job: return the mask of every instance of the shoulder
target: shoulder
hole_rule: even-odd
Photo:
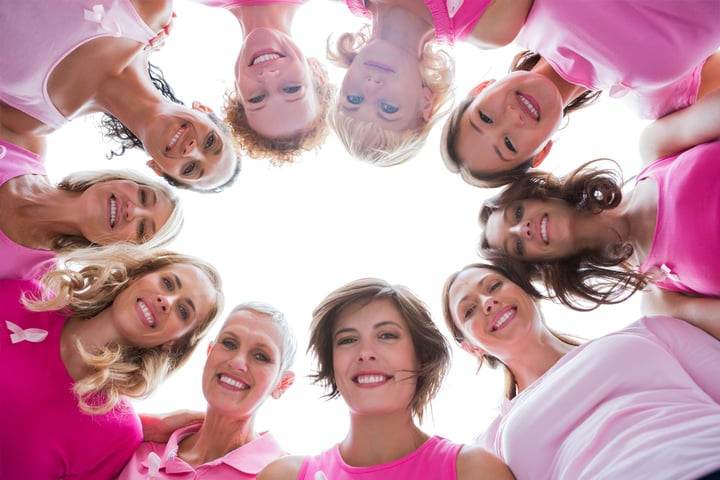
[[[141,18],[152,30],[157,31],[161,29],[170,23],[173,9],[173,0],[130,0],[133,6]]]
[[[276,460],[267,465],[260,473],[257,477],[257,480],[293,480],[297,479],[304,461],[306,457],[302,456],[288,456]]]
[[[484,449],[478,446],[464,445],[457,458],[457,476],[458,480],[462,480],[479,479],[483,478],[496,480],[511,479],[515,478],[509,468],[496,456]]]

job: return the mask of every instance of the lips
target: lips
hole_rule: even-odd
[[[141,314],[141,318],[145,324],[149,327],[153,329],[156,327],[156,322],[153,314],[151,310],[148,306],[142,299],[138,299],[136,302],[140,310]]]
[[[286,57],[277,51],[266,49],[254,53],[251,58],[250,62],[247,66],[256,66],[282,58]]]
[[[498,312],[498,314],[494,317],[490,327],[490,332],[495,332],[502,329],[504,327],[514,318],[517,311],[517,307],[506,307]]]
[[[183,135],[188,129],[187,125],[183,124],[176,132],[170,140],[165,149],[166,153],[170,152],[179,142]]]
[[[393,69],[389,66],[379,62],[371,61],[367,61],[363,63],[363,65],[369,68],[380,72],[387,73],[395,73],[395,70]]]
[[[223,374],[219,374],[217,377],[220,383],[225,386],[231,387],[232,389],[245,390],[249,390],[250,386],[243,381],[227,375]]]
[[[539,223],[539,231],[540,237],[546,245],[549,245],[548,224],[548,214],[545,214]]]
[[[362,386],[377,386],[386,383],[391,377],[384,374],[376,373],[362,373],[364,374],[359,374],[352,378],[354,382]]]
[[[520,107],[526,114],[528,116],[536,121],[540,121],[540,108],[538,103],[532,96],[518,92],[516,95]]]
[[[112,193],[108,203],[108,218],[111,229],[115,227],[118,216],[118,203],[116,197]]]

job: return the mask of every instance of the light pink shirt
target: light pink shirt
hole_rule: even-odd
[[[141,444],[118,478],[118,480],[134,480],[157,479],[188,480],[200,478],[204,480],[224,479],[252,480],[268,464],[276,459],[287,455],[270,433],[265,432],[258,438],[230,452],[223,457],[195,467],[190,465],[177,455],[178,445],[183,439],[199,430],[201,424],[195,424],[176,430],[171,436],[167,444],[145,442]]]

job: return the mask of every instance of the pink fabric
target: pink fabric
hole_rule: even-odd
[[[305,458],[298,476],[298,480],[314,480],[314,474],[321,469],[329,480],[388,480],[413,479],[455,480],[457,476],[456,464],[458,455],[463,445],[453,443],[441,437],[435,436],[429,439],[414,452],[396,461],[384,464],[367,467],[356,467],[346,464],[341,456],[337,445],[325,451],[319,455]]]
[[[477,442],[501,457],[506,462],[518,479],[604,479],[647,478],[694,479],[720,468],[720,385],[717,368],[720,363],[720,341],[683,321],[667,317],[657,316],[644,318],[619,331],[589,342],[568,353],[547,372],[512,401]]]
[[[0,55],[0,100],[56,129],[64,125],[70,118],[66,119],[54,105],[47,92],[47,82],[54,69],[63,59],[77,48],[90,40],[101,37],[122,37],[145,44],[156,35],[139,16],[129,0],[54,0],[50,2],[43,0],[25,0],[14,3],[12,8],[4,8],[0,14],[0,45],[13,55]]]
[[[524,26],[515,41],[519,45],[541,54],[565,80],[596,90],[606,90],[611,97],[623,97],[631,90],[639,91],[631,101],[645,118],[656,118],[668,113],[668,106],[654,113],[646,104],[658,97],[671,84],[680,82],[679,89],[692,88],[683,95],[689,95],[694,102],[698,87],[688,83],[687,76],[707,59],[720,45],[720,0],[617,0],[595,1],[559,0],[535,0]],[[662,103],[673,100],[665,98]]]
[[[200,424],[189,426],[179,429],[173,433],[167,444],[147,442],[141,444],[118,478],[118,480],[145,480],[150,476],[155,479],[189,480],[199,478],[206,480],[223,480],[231,478],[238,480],[253,480],[265,466],[274,460],[288,454],[279,445],[271,434],[267,433],[262,434],[259,438],[229,453],[223,457],[194,468],[177,456],[178,446],[183,439],[199,430]],[[151,454],[157,455],[154,461]]]
[[[0,270],[0,279],[27,279],[38,278],[54,265],[55,253],[49,250],[33,249],[17,244],[7,237],[4,232],[0,231]],[[42,158],[37,155],[11,143],[0,140],[0,186],[12,179],[19,176],[31,174],[46,175]]]
[[[129,402],[123,401],[108,414],[92,416],[82,413],[72,392],[73,381],[69,376],[60,356],[60,334],[66,319],[57,312],[29,312],[18,302],[22,291],[37,291],[37,284],[31,281],[0,280],[0,303],[3,313],[0,325],[0,377],[2,381],[0,397],[3,413],[0,419],[0,479],[109,479],[115,477],[140,443],[142,436],[140,423]],[[27,340],[11,343],[13,328],[7,321],[23,330],[34,328],[34,333],[46,331],[47,337],[38,342]]]
[[[298,5],[306,3],[309,0],[193,0],[196,2],[207,6],[214,7],[228,8],[248,6],[253,6],[268,5],[280,3]]]
[[[448,10],[448,2],[444,0],[425,0],[426,5],[432,15],[435,26],[435,40],[452,45],[457,41],[463,41],[469,36],[481,16],[492,0],[465,0],[452,17]],[[365,5],[364,0],[346,0],[347,5],[351,12],[355,15],[370,19],[371,14]]]
[[[720,140],[696,146],[679,154],[653,162],[638,175],[638,182],[651,177],[658,185],[657,222],[652,244],[647,257],[640,267],[641,273],[651,270],[668,274],[665,279],[657,283],[661,288],[710,296],[720,297],[720,269],[717,264],[720,253],[720,188],[716,185],[720,174]]]

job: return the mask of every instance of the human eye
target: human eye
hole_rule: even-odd
[[[163,284],[168,291],[173,291],[174,289],[174,285],[170,279],[166,277],[163,277],[162,280]]]
[[[139,191],[140,203],[142,206],[146,206],[147,204],[147,194],[144,188],[141,188]]]
[[[523,214],[523,209],[522,205],[518,205],[515,210],[515,219],[516,223],[519,223],[521,221]]]
[[[144,220],[139,222],[138,229],[138,241],[141,242],[145,241],[146,229],[146,223]]]
[[[249,98],[248,101],[249,103],[256,104],[262,102],[265,98],[266,95],[264,94],[260,95],[259,95]]]
[[[521,240],[517,238],[516,243],[516,251],[519,256],[523,256],[524,254],[524,247]]]
[[[357,95],[347,95],[346,98],[349,103],[354,105],[358,105],[364,101],[364,97]]]
[[[192,174],[195,170],[196,166],[196,162],[189,162],[184,168],[181,172],[183,176],[188,176]]]
[[[493,123],[492,119],[481,111],[478,111],[478,114],[481,121],[487,124],[491,124]]]
[[[336,343],[338,346],[347,345],[351,344],[355,342],[355,338],[353,337],[341,337],[336,340]]]
[[[496,281],[491,282],[488,288],[489,293],[492,293],[496,291],[502,284],[502,282],[498,280],[494,280]]]
[[[259,361],[266,363],[270,362],[270,357],[261,352],[258,352],[254,354],[254,358]]]
[[[204,148],[206,149],[210,149],[211,148],[215,145],[216,141],[216,135],[215,133],[211,133],[208,137],[205,142]]]
[[[508,149],[509,150],[514,153],[517,153],[517,151],[515,147],[508,137],[505,137],[504,139],[504,143],[505,145]]]
[[[234,350],[238,347],[235,341],[229,338],[226,338],[221,341],[221,343],[226,349],[230,350]]]
[[[178,307],[178,311],[180,316],[183,321],[186,321],[189,317],[189,312],[187,308],[183,305],[181,303]]]
[[[381,103],[381,108],[384,113],[393,114],[399,111],[399,108],[389,104],[385,103]]]
[[[398,339],[399,335],[395,333],[391,332],[384,332],[379,335],[380,340],[381,339],[390,340]]]
[[[301,87],[299,84],[298,86],[294,86],[282,88],[285,93],[292,94],[298,92],[301,88]]]
[[[465,310],[463,317],[465,319],[467,319],[471,317],[476,310],[476,306],[474,305],[471,306]]]

